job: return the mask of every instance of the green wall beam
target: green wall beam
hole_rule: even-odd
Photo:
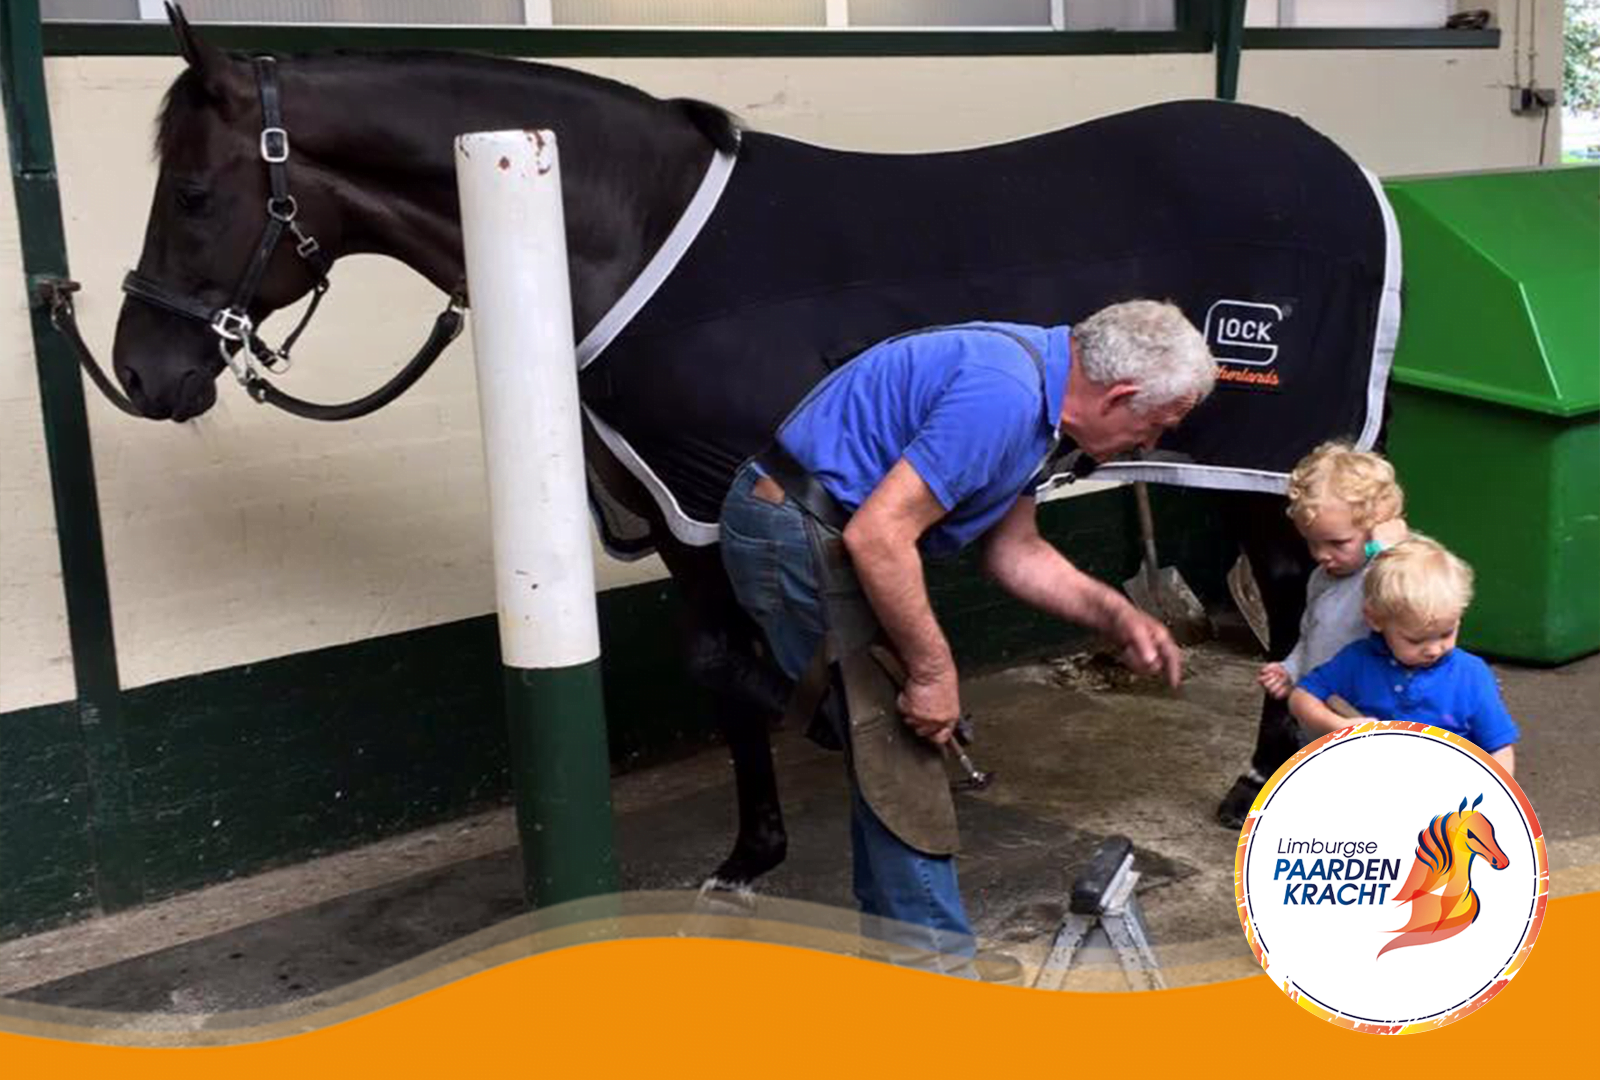
[[[93,461],[82,385],[73,355],[39,298],[38,286],[44,280],[69,276],[44,79],[38,0],[7,0],[0,15],[0,73],[9,137],[10,160],[35,353],[77,696],[77,712],[91,795],[90,831],[94,850],[96,898],[106,911],[127,907],[143,900],[142,859],[131,817],[131,785],[126,763],[120,690]]]
[[[1216,98],[1231,101],[1236,99],[1241,54],[1244,38],[1244,27],[1246,0],[1216,0],[1214,5],[1216,60]]]

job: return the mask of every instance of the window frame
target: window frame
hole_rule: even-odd
[[[1217,50],[1219,20],[1243,0],[1175,0],[1176,29],[1165,31],[1069,30],[877,29],[594,29],[524,26],[377,26],[353,24],[198,23],[207,40],[226,49],[295,52],[331,49],[461,50],[525,58],[688,58],[711,57],[743,58],[1205,54]],[[1245,28],[1242,35],[1242,49],[1424,49],[1499,48],[1501,30],[1294,28]],[[149,21],[51,21],[41,24],[45,56],[175,56],[176,45],[166,24]]]
[[[519,57],[755,57],[1071,55],[1174,53],[1207,53],[1213,49],[1216,0],[1175,0],[1175,29],[1160,31],[945,28],[868,29],[848,27],[801,29],[574,28],[531,25],[457,26],[332,24],[196,23],[208,41],[229,49],[298,52],[331,49],[430,49],[463,50]],[[131,55],[174,55],[177,48],[164,21],[44,21],[43,43],[46,56]]]

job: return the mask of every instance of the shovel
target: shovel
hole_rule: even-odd
[[[1138,574],[1124,583],[1124,589],[1129,598],[1138,608],[1161,621],[1180,645],[1191,645],[1211,636],[1211,626],[1203,606],[1175,567],[1160,567],[1155,544],[1153,519],[1147,487],[1145,481],[1135,481],[1134,486],[1143,552],[1143,561]]]

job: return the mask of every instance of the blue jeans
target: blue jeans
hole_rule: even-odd
[[[853,890],[863,916],[863,933],[888,945],[891,960],[968,977],[975,944],[961,898],[953,857],[926,855],[905,844],[883,825],[864,800],[851,775]],[[801,677],[826,633],[826,620],[804,512],[791,499],[778,506],[750,493],[761,474],[748,463],[737,473],[720,517],[722,558],[739,602],[763,629],[778,664],[792,680]]]

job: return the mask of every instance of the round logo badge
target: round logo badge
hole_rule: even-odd
[[[1440,1027],[1476,1011],[1502,990],[1526,961],[1540,927],[1549,891],[1545,843],[1531,804],[1513,779],[1487,754],[1458,735],[1417,723],[1367,723],[1325,736],[1299,752],[1264,785],[1241,832],[1234,871],[1240,921],[1262,969],[1301,1007],[1336,1025],[1370,1033],[1408,1033]]]

